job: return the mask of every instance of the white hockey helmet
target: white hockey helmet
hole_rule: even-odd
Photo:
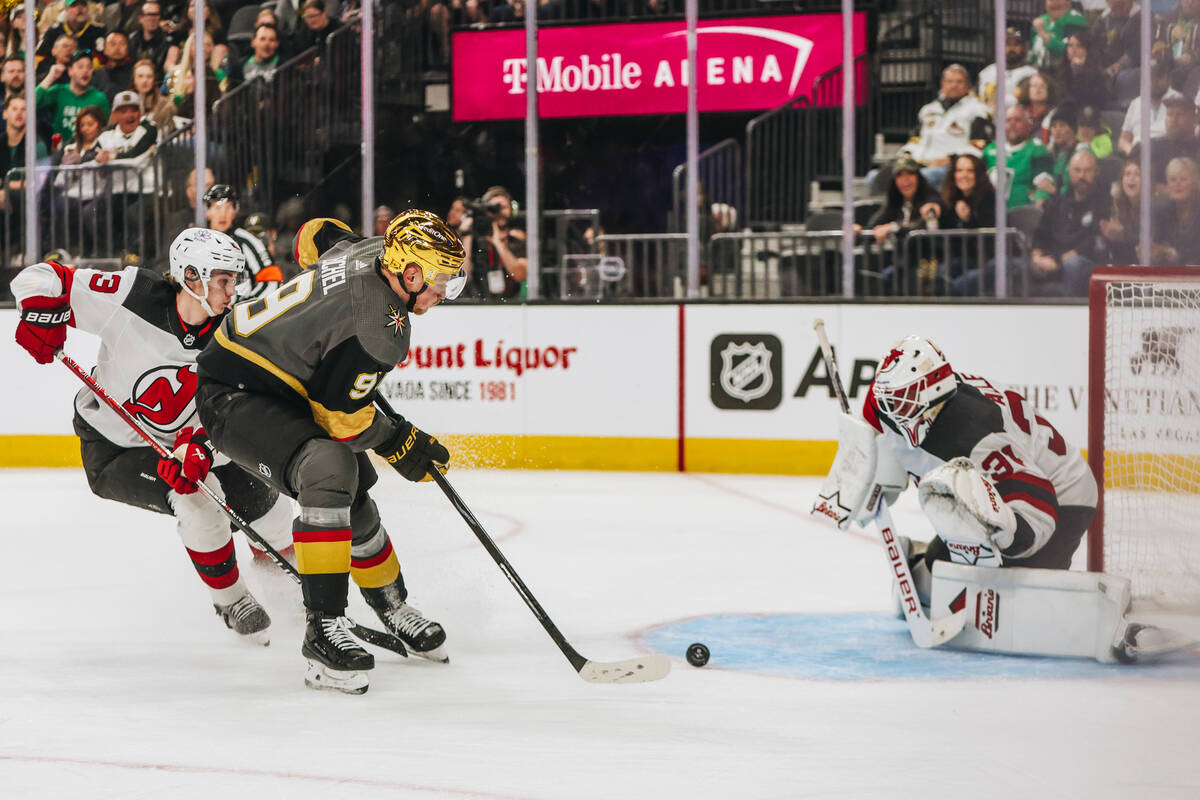
[[[919,446],[927,433],[941,403],[951,398],[957,390],[957,382],[952,368],[939,348],[923,336],[910,335],[898,341],[878,365],[875,378],[875,398],[879,408],[906,436],[913,448]]]
[[[246,267],[246,260],[240,246],[227,234],[214,230],[202,228],[188,228],[179,234],[172,243],[169,250],[169,265],[171,277],[191,296],[200,302],[209,316],[214,315],[207,302],[207,288],[214,271],[228,271],[239,277]],[[205,288],[205,294],[198,294],[188,286],[188,282],[199,280]]]

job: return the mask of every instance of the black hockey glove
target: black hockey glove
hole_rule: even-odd
[[[444,474],[447,469],[449,454],[448,450],[432,436],[420,430],[402,418],[397,418],[398,432],[392,439],[376,448],[376,453],[385,458],[392,467],[409,481],[423,481],[431,479],[429,473],[431,469],[436,468]]]

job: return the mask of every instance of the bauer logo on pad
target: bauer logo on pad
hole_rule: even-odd
[[[713,339],[710,349],[710,396],[714,407],[731,410],[770,410],[778,407],[782,399],[782,344],[776,336],[769,334],[720,334]]]

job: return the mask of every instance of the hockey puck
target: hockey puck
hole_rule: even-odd
[[[687,660],[693,667],[701,667],[708,663],[710,655],[709,649],[703,643],[693,643],[687,648],[686,655]]]

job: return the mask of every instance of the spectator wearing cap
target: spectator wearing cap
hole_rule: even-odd
[[[127,90],[115,94],[111,118],[114,123],[100,133],[98,142],[99,150],[95,159],[98,164],[110,164],[121,168],[114,171],[112,178],[112,223],[119,238],[123,230],[127,250],[135,251],[148,260],[150,256],[148,249],[151,237],[143,220],[147,217],[155,190],[153,169],[151,163],[153,149],[158,139],[158,132],[153,123],[142,118],[142,103],[138,92]]]
[[[1186,158],[1200,162],[1200,142],[1197,138],[1198,115],[1194,101],[1181,95],[1173,95],[1163,99],[1165,109],[1164,134],[1151,138],[1151,176],[1154,188],[1159,193],[1165,192],[1167,183],[1166,170],[1169,162],[1177,158]],[[1140,161],[1140,143],[1131,150],[1130,158]]]
[[[1132,0],[1107,0],[1107,9],[1091,25],[1087,33],[1093,60],[1107,78],[1110,86],[1122,72],[1137,67],[1137,55],[1140,51],[1140,22],[1141,8]]]
[[[972,93],[969,73],[962,65],[954,64],[943,70],[939,96],[918,111],[918,131],[917,136],[901,149],[901,153],[922,164],[924,177],[936,188],[940,186],[949,166],[950,156],[957,153],[981,154],[973,141],[985,139],[989,115],[988,107]]]
[[[1007,145],[1006,166],[1008,193],[1005,207],[1012,208],[1028,205],[1033,201],[1035,176],[1053,170],[1053,159],[1046,147],[1034,134],[1034,125],[1024,106],[1018,105],[1007,108],[1005,129]],[[996,146],[992,142],[984,149],[984,157],[992,182],[996,184]]]
[[[52,85],[64,85],[69,82],[68,69],[73,58],[78,49],[76,40],[67,34],[58,38],[51,49],[51,56],[40,61],[35,67],[35,80],[39,85],[53,69],[57,77],[52,79]],[[61,65],[61,69],[55,68]]]
[[[278,31],[274,25],[266,24],[260,24],[256,28],[252,39],[250,43],[253,53],[250,57],[246,59],[242,66],[244,80],[249,81],[259,77],[269,81],[273,76],[280,62],[279,50],[279,36]]]
[[[258,237],[235,224],[239,209],[236,191],[228,184],[214,184],[204,195],[205,215],[209,228],[225,233],[236,241],[245,255],[247,270],[242,281],[237,288],[239,300],[256,299],[278,287],[283,279],[282,271],[271,257],[266,247]]]
[[[1151,73],[1150,124],[1150,132],[1151,138],[1163,136],[1165,132],[1166,107],[1163,102],[1167,97],[1181,94],[1171,87],[1172,67],[1170,61],[1164,58],[1159,58],[1152,61]],[[1131,101],[1126,113],[1117,145],[1118,151],[1123,155],[1128,156],[1141,137],[1141,123],[1143,99],[1140,95]]]
[[[5,55],[24,59],[23,37],[24,33],[24,11],[25,7],[23,3],[19,3],[8,12],[9,37],[5,47]]]
[[[1086,106],[1081,109],[1077,124],[1077,137],[1080,143],[1088,147],[1101,160],[1108,158],[1113,154],[1114,148],[1111,129],[1103,124],[1098,110],[1091,106]]]
[[[65,0],[62,21],[53,25],[46,31],[38,45],[36,53],[39,57],[49,56],[55,41],[62,35],[69,35],[76,39],[79,49],[97,52],[102,51],[104,39],[108,32],[104,27],[92,21],[91,15],[87,0]]]
[[[128,36],[122,31],[113,31],[106,36],[102,59],[103,69],[94,81],[95,85],[106,93],[110,100],[119,92],[129,89],[132,84],[134,61],[130,58]]]
[[[1033,75],[1037,70],[1029,61],[1029,48],[1025,36],[1017,27],[1007,27],[1006,32],[1006,40],[1005,49],[1007,106],[1016,104],[1015,89],[1020,82]],[[997,65],[994,63],[983,68],[978,75],[978,87],[980,95],[990,109],[994,111],[996,107]]]
[[[1166,194],[1156,210],[1152,225],[1154,244],[1152,248],[1152,263],[1175,265],[1200,265],[1200,166],[1191,158],[1181,157],[1170,160],[1166,168]]]
[[[883,270],[886,293],[911,294],[916,290],[918,271],[905,268],[903,244],[911,231],[930,227],[930,223],[936,224],[943,212],[939,192],[925,177],[919,164],[910,157],[900,156],[891,168],[892,179],[886,195],[885,204],[867,222],[867,228],[880,248],[890,240],[896,245],[893,255],[896,261]],[[862,232],[863,227],[855,225],[855,234]]]
[[[169,45],[167,34],[161,29],[162,7],[159,2],[143,2],[139,11],[139,28],[130,35],[129,44],[130,56],[136,61],[147,59],[152,62],[157,74],[163,74],[165,60]]]
[[[1077,138],[1077,111],[1073,105],[1067,104],[1057,108],[1050,124],[1050,138],[1048,150],[1052,160],[1052,169],[1036,174],[1033,180],[1035,191],[1033,198],[1037,207],[1044,207],[1048,199],[1069,187],[1068,162],[1080,145]]]
[[[1046,12],[1033,20],[1033,39],[1031,51],[1034,64],[1040,68],[1052,68],[1066,56],[1066,39],[1071,33],[1085,30],[1088,22],[1083,15],[1072,9],[1071,0],[1045,0]]]
[[[73,55],[67,71],[70,81],[65,85],[53,85],[61,65],[55,64],[36,90],[36,109],[49,109],[52,117],[51,131],[65,140],[71,138],[75,132],[75,118],[82,109],[91,106],[98,106],[106,121],[110,110],[109,100],[104,93],[92,85],[93,70],[92,55],[85,51],[78,51]]]
[[[0,82],[3,86],[4,95],[3,99],[5,100],[14,95],[23,94],[25,81],[25,69],[24,60],[15,56],[6,57],[0,70]]]
[[[325,0],[306,0],[301,7],[301,20],[303,24],[297,28],[294,38],[294,45],[297,51],[301,52],[315,46],[323,47],[328,37],[343,24],[339,21],[331,18],[326,8]]]
[[[1098,162],[1091,150],[1078,150],[1069,161],[1070,189],[1059,194],[1049,201],[1034,233],[1031,254],[1031,269],[1035,277],[1044,280],[1062,280],[1065,297],[1085,297],[1088,280],[1094,267],[1103,260],[1109,249],[1102,234],[1101,221],[1107,219],[1111,210],[1111,198],[1107,187],[1099,184]]]

